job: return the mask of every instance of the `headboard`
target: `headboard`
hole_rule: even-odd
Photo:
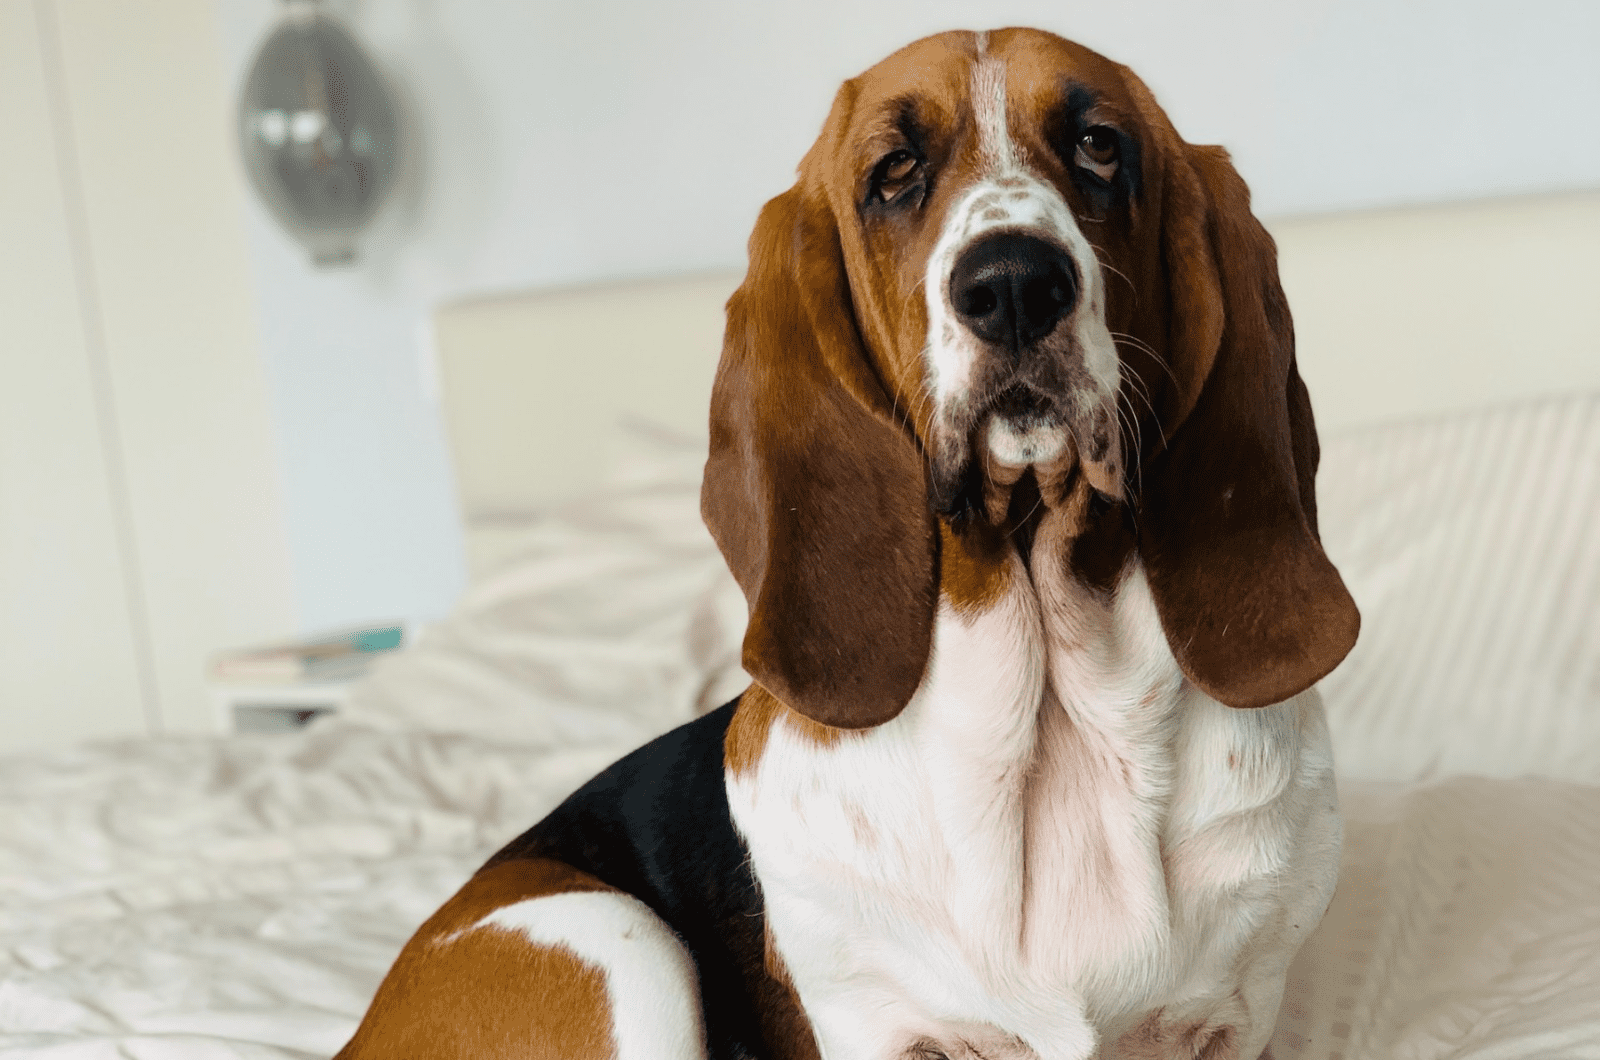
[[[1269,225],[1280,247],[1280,273],[1294,313],[1299,361],[1324,434],[1371,423],[1482,406],[1539,394],[1600,389],[1600,191],[1289,220]],[[448,305],[435,318],[442,395],[469,539],[474,526],[548,506],[590,489],[618,447],[618,422],[630,417],[703,438],[710,385],[720,350],[723,305],[741,277],[730,272],[655,281],[503,296]]]
[[[469,519],[490,520],[535,510],[587,492],[615,455],[619,423],[628,419],[655,424],[692,438],[704,436],[711,385],[721,346],[724,304],[743,274],[728,272],[661,280],[509,295],[461,302],[444,307],[434,317],[441,393],[463,513]]]

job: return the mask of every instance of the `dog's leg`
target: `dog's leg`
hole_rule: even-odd
[[[416,932],[390,971],[356,1034],[335,1060],[704,1060],[706,1056],[696,973],[692,959],[672,931],[644,903],[568,866],[550,860],[512,860],[482,870]]]

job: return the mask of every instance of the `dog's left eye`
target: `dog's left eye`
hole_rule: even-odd
[[[871,183],[871,198],[877,202],[891,203],[920,182],[922,173],[922,160],[910,150],[902,148],[890,153],[880,160],[873,172]]]
[[[1117,171],[1119,163],[1119,144],[1117,134],[1109,126],[1093,126],[1079,138],[1076,151],[1076,164],[1102,180],[1110,181]]]

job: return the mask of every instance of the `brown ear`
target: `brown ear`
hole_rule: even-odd
[[[1314,479],[1319,454],[1309,399],[1295,365],[1292,323],[1277,273],[1275,245],[1249,209],[1249,193],[1222,149],[1184,145],[1173,135],[1175,150],[1167,153],[1161,203],[1163,251],[1169,286],[1168,346],[1178,387],[1177,415],[1166,446],[1144,468],[1138,521],[1141,551],[1164,632],[1183,672],[1203,691],[1231,707],[1258,707],[1283,701],[1304,690],[1332,670],[1355,644],[1359,612],[1317,538]]]
[[[710,451],[702,491],[702,514],[749,602],[750,619],[743,645],[743,665],[756,681],[792,709],[826,725],[863,729],[898,715],[920,682],[929,656],[937,594],[935,580],[936,525],[927,502],[922,459],[909,434],[900,426],[858,335],[836,227],[826,207],[797,187],[766,204],[750,240],[748,276],[728,304],[726,335],[710,408]]]

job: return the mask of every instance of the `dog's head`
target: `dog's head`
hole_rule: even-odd
[[[725,346],[714,392],[702,511],[752,607],[743,660],[756,680],[794,710],[830,725],[863,728],[901,711],[922,678],[941,592],[959,608],[979,606],[1008,549],[1026,545],[1041,506],[1073,520],[1072,569],[1087,582],[1109,587],[1134,552],[1144,565],[1168,643],[1187,678],[1221,702],[1244,708],[1283,701],[1327,674],[1355,643],[1357,610],[1317,541],[1313,480],[1319,455],[1308,396],[1295,368],[1292,329],[1270,238],[1249,211],[1248,192],[1221,148],[1186,145],[1132,72],[1080,46],[1036,30],[943,34],[914,43],[843,86],[793,188],[766,204],[750,241],[749,274],[729,303]]]

